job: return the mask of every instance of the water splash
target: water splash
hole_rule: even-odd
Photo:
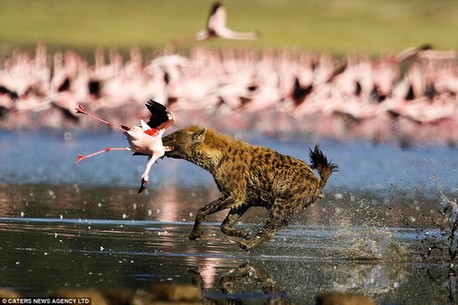
[[[442,233],[447,237],[448,243],[448,251],[450,262],[453,263],[457,257],[458,251],[458,238],[457,234],[458,226],[458,206],[457,202],[450,199],[443,194],[440,194],[440,203],[442,207],[443,223],[441,229]]]
[[[379,260],[400,261],[404,261],[408,253],[407,246],[395,238],[395,233],[394,231],[384,227],[377,227],[366,225],[358,227],[348,224],[343,226],[340,230],[336,232],[334,239],[344,241],[345,243],[342,253],[345,259],[356,260]]]
[[[457,234],[458,226],[458,204],[456,201],[452,200],[446,196],[442,193],[440,193],[440,204],[443,210],[441,210],[443,218],[441,226],[441,231],[443,235],[447,238],[448,244],[448,254],[450,263],[448,275],[448,282],[446,285],[448,289],[448,298],[451,304],[456,304],[457,286],[457,279],[456,275],[457,271],[454,263],[458,253],[458,238]]]

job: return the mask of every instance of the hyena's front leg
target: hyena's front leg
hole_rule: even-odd
[[[193,229],[189,237],[190,240],[195,240],[201,237],[202,233],[202,223],[206,216],[212,214],[230,207],[236,203],[232,196],[224,196],[200,208],[196,216],[196,217]]]

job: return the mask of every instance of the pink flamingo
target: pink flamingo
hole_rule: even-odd
[[[421,140],[419,128],[430,133],[449,130],[447,137],[456,142],[458,121],[458,106],[457,102],[458,82],[457,51],[434,51],[427,47],[408,50],[403,54],[389,54],[375,61],[365,56],[349,55],[346,60],[336,60],[329,56],[288,49],[278,53],[270,49],[263,52],[225,48],[220,51],[199,47],[190,49],[190,58],[184,58],[170,50],[164,50],[163,55],[147,63],[138,49],[132,49],[130,60],[125,61],[119,52],[110,51],[107,63],[101,50],[96,50],[94,66],[72,51],[47,54],[44,46],[38,46],[34,56],[17,51],[0,62],[0,128],[29,128],[42,127],[63,128],[67,122],[74,124],[75,107],[81,104],[90,112],[100,109],[106,116],[114,115],[127,126],[135,126],[130,122],[143,114],[145,100],[153,99],[162,101],[177,114],[181,113],[188,120],[196,122],[208,117],[217,126],[230,122],[227,128],[255,128],[262,130],[283,129],[293,133],[297,130],[309,130],[340,137],[341,131],[351,135],[368,137],[371,132],[381,126],[393,137],[400,134],[415,133],[415,139]],[[211,16],[211,24],[217,24],[219,6]],[[271,125],[271,121],[283,119],[285,123]],[[233,124],[235,119],[242,124]],[[223,116],[231,120],[221,120]],[[108,117],[103,118],[115,122]]]
[[[147,109],[151,112],[152,116],[146,124],[142,119],[140,122],[142,126],[129,127],[122,125],[118,127],[111,123],[89,113],[80,105],[76,108],[76,112],[82,114],[86,115],[111,127],[119,129],[126,135],[130,146],[126,147],[116,148],[108,147],[102,150],[86,155],[78,155],[76,162],[77,163],[85,159],[105,152],[117,150],[118,151],[133,151],[135,155],[147,155],[149,158],[146,168],[142,176],[141,183],[138,193],[142,192],[146,188],[149,177],[150,170],[153,164],[170,149],[162,145],[162,136],[165,129],[171,125],[175,120],[173,115],[166,106],[152,100],[149,100],[146,104]]]
[[[417,47],[408,48],[398,53],[396,57],[397,62],[401,62],[406,60],[415,59],[440,60],[454,60],[458,58],[458,52],[454,50],[442,51],[433,49],[432,45],[428,44],[424,44],[423,46]]]
[[[175,45],[193,41],[201,41],[206,40],[212,38],[231,39],[236,40],[253,40],[257,39],[257,33],[253,32],[237,32],[230,29],[226,26],[227,16],[226,9],[223,4],[219,2],[216,2],[212,5],[208,19],[206,28],[198,32],[192,37],[176,40],[172,41]]]

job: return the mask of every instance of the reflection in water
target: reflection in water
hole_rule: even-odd
[[[347,300],[362,302],[356,304],[375,304],[373,300],[378,300],[379,304],[455,304],[450,295],[457,293],[448,291],[442,288],[457,282],[446,281],[444,276],[426,285],[426,281],[418,281],[417,277],[427,278],[427,270],[418,271],[413,268],[406,268],[398,274],[396,268],[405,268],[401,266],[389,266],[389,263],[377,264],[344,263],[340,264],[325,264],[319,267],[310,265],[321,263],[317,262],[303,265],[299,263],[269,263],[257,260],[251,260],[221,274],[216,286],[211,289],[204,289],[204,299],[213,301],[208,304],[227,304],[222,301],[226,300],[231,304],[243,304],[248,300],[258,300],[260,304],[315,304],[316,296],[326,299],[328,303],[321,302],[316,304],[355,304]],[[192,268],[190,274],[198,274]],[[427,291],[417,291],[417,289],[427,289]],[[335,292],[331,294],[321,294],[325,292]]]
[[[242,293],[240,293],[242,289],[247,293],[255,294],[260,289],[259,296],[265,299],[265,304],[293,304],[287,297],[283,290],[271,277],[262,270],[248,263],[244,263],[237,268],[231,270],[221,277],[219,284],[222,291],[227,299],[231,299],[233,304],[239,304],[243,301],[244,297],[236,297]],[[252,287],[252,281],[254,286],[258,286],[261,288]]]
[[[448,238],[448,252],[451,262],[453,263],[458,253],[458,238],[457,234],[458,226],[458,204],[454,201],[450,199],[445,195],[441,194],[442,215],[444,216],[442,230],[444,235]]]

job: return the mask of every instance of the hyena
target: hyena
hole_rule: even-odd
[[[165,157],[184,159],[198,165],[211,173],[222,196],[216,200],[200,208],[196,216],[195,223],[189,238],[193,240],[200,238],[202,234],[202,223],[206,216],[225,209],[229,209],[229,213],[221,224],[221,230],[226,235],[241,238],[239,242],[241,248],[248,250],[271,239],[279,228],[286,226],[288,216],[310,205],[318,198],[322,197],[321,190],[325,185],[330,175],[338,169],[337,165],[331,163],[317,146],[309,152],[311,165],[290,156],[284,155],[263,146],[255,146],[222,134],[210,129],[194,126],[190,126],[183,129],[178,130],[163,138],[163,145],[168,147]],[[234,227],[238,220],[252,206],[260,206],[269,210],[269,215],[262,229],[252,238],[248,231]],[[314,175],[313,168],[319,172],[320,180]]]

